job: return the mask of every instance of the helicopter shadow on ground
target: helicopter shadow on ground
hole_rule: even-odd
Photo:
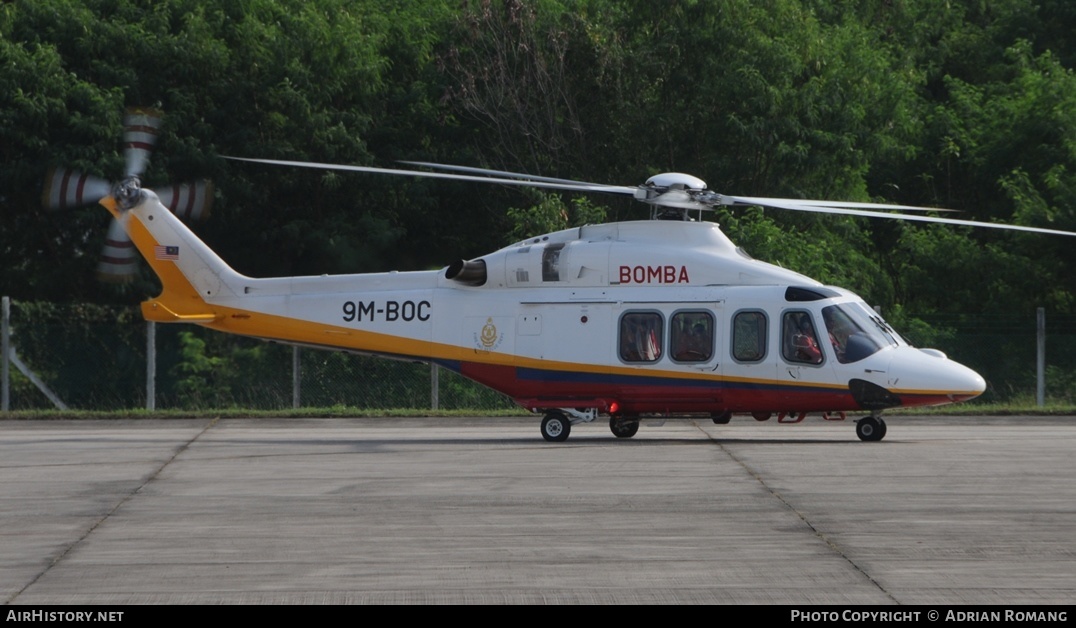
[[[606,447],[621,447],[630,448],[664,446],[710,446],[727,444],[750,445],[848,445],[867,446],[857,439],[794,438],[730,437],[703,436],[696,438],[674,437],[648,437],[641,435],[628,439],[618,439],[614,437],[596,434],[573,436],[567,441],[558,443],[543,442],[540,438],[520,437],[461,438],[457,437],[431,438],[399,438],[349,439],[350,443],[359,448],[366,448],[371,446],[390,447],[432,446],[447,447],[518,446],[547,449],[560,449]],[[345,441],[331,441],[337,446]]]
[[[383,437],[334,439],[322,438],[268,439],[252,438],[228,439],[228,446],[271,447],[273,451],[245,454],[239,454],[223,449],[216,455],[209,454],[203,445],[201,457],[208,455],[215,458],[242,459],[307,456],[319,457],[346,454],[390,454],[405,450],[430,447],[451,449],[500,448],[505,447],[564,451],[562,450],[621,447],[630,449],[674,446],[681,447],[711,447],[725,445],[825,445],[830,446],[843,444],[865,446],[861,441],[817,438],[803,439],[744,437],[701,437],[697,438],[636,436],[630,440],[601,435],[579,435],[560,443],[549,443],[534,437],[409,437],[387,438]],[[314,448],[301,451],[287,451],[292,447]]]

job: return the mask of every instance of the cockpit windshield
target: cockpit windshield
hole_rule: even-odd
[[[879,315],[864,304],[857,301],[824,307],[822,311],[823,319],[832,346],[840,363],[849,363],[856,362],[872,355],[886,346],[896,346],[900,344],[896,333]]]

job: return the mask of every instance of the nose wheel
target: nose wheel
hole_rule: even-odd
[[[858,437],[863,441],[873,442],[880,441],[885,437],[887,430],[884,420],[878,417],[869,416],[856,421],[856,432]]]

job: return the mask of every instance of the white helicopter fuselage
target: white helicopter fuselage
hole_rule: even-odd
[[[936,351],[912,348],[856,295],[745,255],[711,222],[643,221],[584,226],[532,238],[474,260],[433,271],[254,279],[235,272],[145,190],[140,204],[121,211],[110,198],[103,202],[123,224],[164,285],[163,294],[142,304],[148,320],[195,323],[225,332],[284,342],[437,363],[507,395],[523,407],[538,411],[561,408],[577,416],[636,417],[643,414],[738,413],[803,417],[806,412],[878,411],[889,407],[946,404],[978,396],[986,388],[982,377]]]

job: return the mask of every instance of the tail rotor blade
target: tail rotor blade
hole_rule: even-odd
[[[132,108],[127,111],[124,120],[124,138],[123,142],[125,154],[127,176],[140,176],[144,171],[148,163],[150,155],[157,139],[158,133],[162,120],[162,114],[152,109],[138,108]]]
[[[156,190],[161,203],[181,219],[188,222],[204,220],[208,218],[213,203],[214,189],[212,182],[205,180],[193,183],[175,184],[165,188]]]
[[[102,281],[112,283],[131,283],[138,274],[138,254],[137,250],[120,223],[113,219],[110,224],[104,248],[97,269],[97,276]]]
[[[107,180],[70,169],[60,167],[52,169],[48,174],[42,198],[43,206],[51,210],[59,210],[75,208],[96,203],[110,193],[111,184]]]

